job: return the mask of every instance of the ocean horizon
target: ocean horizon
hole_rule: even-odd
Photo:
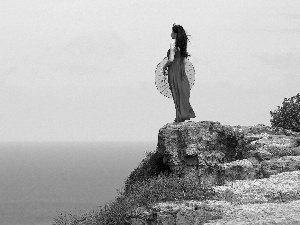
[[[156,142],[0,142],[0,225],[51,225],[55,216],[60,212],[87,212],[112,200],[118,195],[118,190],[123,190],[125,181],[131,172],[135,169],[145,156],[145,153],[156,149]]]

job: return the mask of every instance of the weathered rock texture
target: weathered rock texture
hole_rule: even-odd
[[[159,130],[157,151],[163,155],[164,163],[168,165],[173,172],[177,172],[190,176],[192,175],[203,183],[208,185],[221,184],[227,181],[246,179],[254,179],[266,177],[281,172],[298,170],[300,167],[300,157],[295,157],[299,154],[300,138],[296,137],[299,134],[284,130],[274,130],[268,127],[262,125],[253,127],[239,127],[223,126],[217,122],[190,122],[175,124],[167,124]]]
[[[190,201],[162,203],[154,205],[151,212],[144,210],[139,218],[132,219],[132,224],[205,224],[252,224],[300,224],[300,172],[300,134],[282,129],[273,129],[267,126],[261,125],[244,127],[240,126],[223,126],[219,123],[206,121],[200,122],[190,122],[167,124],[159,130],[157,147],[156,151],[163,157],[162,162],[171,172],[190,177],[202,185],[214,187],[217,194],[216,199],[203,202]]]

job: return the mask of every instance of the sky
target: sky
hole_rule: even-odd
[[[160,94],[155,85],[155,70],[158,63],[165,57],[171,41],[171,29],[173,23],[182,25],[190,37],[187,50],[191,55],[190,59],[196,72],[195,83],[190,92],[190,103],[197,116],[191,121],[217,121],[224,125],[238,125],[247,126],[259,124],[270,125],[270,111],[281,105],[284,98],[289,98],[299,93],[300,75],[300,0],[226,0],[189,0],[185,1],[177,0],[126,0],[0,0],[0,141],[144,141],[157,142],[158,130],[168,123],[172,123],[176,116],[173,98],[167,98]]]

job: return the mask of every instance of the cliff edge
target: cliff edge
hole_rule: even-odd
[[[184,179],[188,179],[202,188],[211,188],[214,192],[213,196],[205,200],[193,200],[167,201],[155,203],[146,208],[140,207],[127,215],[131,225],[154,224],[170,225],[193,224],[250,224],[300,224],[300,133],[278,128],[278,130],[264,125],[248,126],[232,126],[222,125],[218,122],[206,121],[195,122],[190,120],[179,124],[168,123],[159,130],[157,147],[154,153],[148,155],[130,175],[125,183],[125,193],[137,181],[146,180],[161,173],[173,174]]]

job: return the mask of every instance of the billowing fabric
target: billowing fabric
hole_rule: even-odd
[[[190,94],[190,86],[189,81],[186,75],[185,68],[185,58],[181,53],[179,50],[176,50],[174,57],[174,59],[171,65],[169,65],[168,72],[168,81],[174,102],[176,111],[176,117],[175,122],[182,122],[191,118],[195,118],[196,117],[194,112],[189,102]],[[169,57],[170,51],[170,49],[167,54],[168,58]]]

